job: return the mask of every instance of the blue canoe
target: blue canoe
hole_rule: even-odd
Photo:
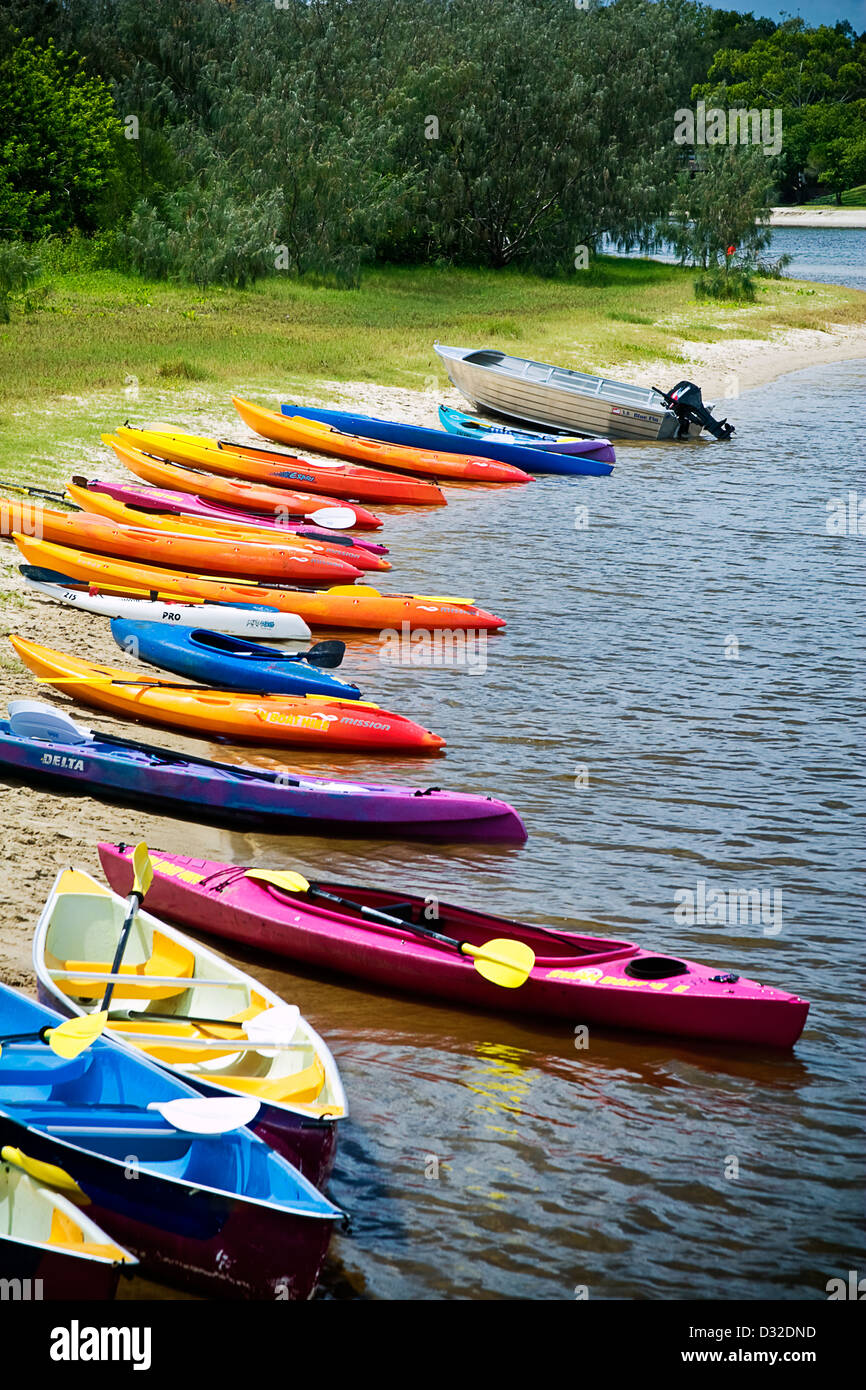
[[[68,793],[85,793],[110,802],[165,810],[176,816],[232,827],[266,829],[271,833],[309,833],[381,835],[434,842],[524,843],[527,832],[515,809],[507,803],[474,793],[303,776],[217,762],[153,745],[82,729],[54,707],[35,700],[10,701],[8,721],[0,719],[0,773],[31,783],[45,784]]]
[[[266,1299],[308,1297],[314,1290],[334,1223],[343,1214],[292,1167],[245,1127],[208,1135],[190,1132],[148,1106],[173,1102],[224,1105],[225,1101],[204,1101],[192,1088],[101,1036],[72,1060],[56,1055],[43,1040],[8,1042],[8,1037],[32,1033],[64,1023],[60,1014],[0,985],[0,1146],[14,1150],[22,1164],[51,1164],[54,1171],[35,1170],[68,1196],[87,1205],[87,1213],[112,1239],[136,1253],[149,1275],[209,1296]]]
[[[610,474],[615,460],[614,448],[608,439],[583,440],[581,454],[552,453],[519,444],[464,437],[433,428],[410,425],[355,413],[282,403],[282,414],[302,416],[368,439],[407,446],[493,459],[516,466],[528,473],[601,476]]]
[[[359,699],[361,692],[356,685],[340,680],[299,655],[293,655],[237,637],[189,626],[172,627],[163,623],[117,618],[111,621],[112,636],[123,650],[154,666],[224,690],[264,693],[327,695],[342,699]],[[322,643],[317,650],[332,645]]]
[[[519,429],[497,424],[448,406],[440,405],[438,411],[441,424],[448,433],[473,440],[517,445],[554,453],[581,454],[586,441],[581,437],[550,432],[545,433]]]

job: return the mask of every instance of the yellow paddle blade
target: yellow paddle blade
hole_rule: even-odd
[[[132,891],[143,898],[151,886],[154,871],[146,842],[141,842],[135,847],[132,857],[132,862],[134,870],[134,881]]]
[[[412,597],[417,600],[456,604],[463,606],[473,606],[474,600],[469,598],[441,595],[412,594]]]
[[[461,950],[473,958],[476,970],[485,978],[498,985],[508,988],[516,988],[525,983],[535,963],[535,953],[524,943],[509,939],[494,939],[477,948],[465,942],[461,946]]]
[[[381,597],[381,591],[369,585],[339,585],[330,587],[327,592],[335,595],[366,596]]]
[[[305,893],[309,890],[310,884],[302,875],[289,871],[271,871],[250,869],[246,871],[246,876],[266,882],[290,892]]]
[[[73,1018],[45,1032],[45,1040],[53,1051],[62,1058],[69,1059],[76,1057],[94,1042],[104,1031],[108,1017],[107,1012],[102,1011],[92,1014]]]
[[[17,1167],[39,1182],[61,1191],[83,1205],[89,1204],[90,1200],[71,1176],[58,1166],[33,1159],[23,1153],[20,1149],[7,1145],[0,1150],[0,1159]]]

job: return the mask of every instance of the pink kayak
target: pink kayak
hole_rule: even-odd
[[[135,508],[151,510],[187,517],[197,517],[206,521],[239,523],[247,526],[254,525],[281,531],[289,530],[299,535],[352,547],[359,547],[378,555],[388,554],[388,547],[337,530],[304,523],[278,521],[269,514],[246,511],[210,502],[200,497],[141,484],[121,484],[75,476],[72,480],[77,486],[102,493]]]
[[[379,924],[354,911],[252,879],[243,867],[153,851],[154,879],[146,902],[151,911],[203,932],[398,990],[439,997],[470,1006],[565,1018],[573,1022],[665,1033],[708,1040],[792,1048],[804,1026],[810,1004],[797,996],[756,983],[725,970],[649,952],[629,942],[558,932],[439,903],[437,920],[430,921],[428,899],[390,891],[326,883],[313,886],[476,946],[504,937],[528,944],[537,958],[525,985],[504,989],[483,978],[465,955],[397,927]],[[132,885],[131,847],[101,842],[98,854],[114,891],[128,895]]]

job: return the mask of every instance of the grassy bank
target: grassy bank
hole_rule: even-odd
[[[100,433],[127,416],[194,419],[234,388],[274,400],[296,388],[312,392],[316,382],[371,382],[434,392],[448,381],[432,350],[433,339],[462,344],[503,346],[521,354],[597,370],[682,361],[682,341],[721,342],[730,337],[762,339],[787,328],[823,328],[826,323],[866,323],[866,295],[834,286],[771,280],[760,282],[757,303],[739,307],[694,302],[692,271],[645,261],[604,258],[589,271],[556,281],[518,273],[422,268],[373,270],[358,291],[341,291],[275,278],[246,291],[193,290],[110,272],[55,275],[44,299],[0,329],[0,477],[59,477],[91,455]]]

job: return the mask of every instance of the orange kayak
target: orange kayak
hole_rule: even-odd
[[[179,569],[314,585],[334,580],[347,582],[360,577],[361,571],[347,562],[285,548],[278,543],[238,540],[219,536],[204,538],[173,531],[164,532],[128,526],[88,512],[68,512],[5,501],[0,513],[0,534],[7,536],[31,529],[48,541],[141,562]]]
[[[504,628],[506,621],[475,606],[469,599],[422,595],[385,595],[367,585],[343,585],[320,591],[268,587],[258,584],[185,573],[95,554],[18,534],[12,536],[27,562],[91,584],[101,591],[167,595],[185,595],[217,602],[265,604],[302,617],[312,627],[345,628],[378,631],[389,629],[401,633],[406,622],[409,631],[424,630],[490,631]]]
[[[264,437],[286,444],[295,445],[382,468],[391,468],[450,481],[498,483],[526,483],[532,481],[531,475],[516,467],[487,459],[373,441],[342,432],[332,427],[301,416],[287,416],[232,396],[233,403],[247,426]]]
[[[279,488],[219,477],[208,473],[189,470],[155,458],[138,450],[124,446],[115,440],[111,445],[119,460],[135,474],[146,482],[162,488],[191,493],[202,498],[246,510],[289,519],[311,515],[325,506],[344,507],[346,503],[335,498],[298,493]],[[357,528],[378,529],[383,524],[381,519],[357,503],[350,507],[355,514]]]
[[[321,696],[258,695],[205,689],[169,681],[138,679],[131,670],[92,663],[13,635],[9,638],[19,657],[34,674],[83,703],[134,719],[179,728],[185,733],[270,744],[288,744],[337,751],[412,752],[428,754],[445,746],[442,738],[410,720],[367,703]]]
[[[141,510],[110,495],[81,483],[70,482],[65,485],[69,499],[87,513],[97,515],[129,526],[212,540],[219,537],[229,541],[258,542],[313,556],[317,558],[341,561],[357,570],[391,570],[391,563],[382,557],[356,546],[334,544],[298,535],[288,530],[281,532],[272,527],[258,527],[252,524],[203,520],[172,513]],[[15,530],[25,530],[21,525]]]
[[[170,432],[135,430],[125,426],[117,429],[113,436],[103,435],[103,441],[112,446],[115,441],[166,461],[282,488],[303,488],[313,492],[325,492],[339,498],[377,504],[446,505],[446,498],[434,482],[381,472],[345,462],[312,463],[278,451],[255,448],[208,438]]]

